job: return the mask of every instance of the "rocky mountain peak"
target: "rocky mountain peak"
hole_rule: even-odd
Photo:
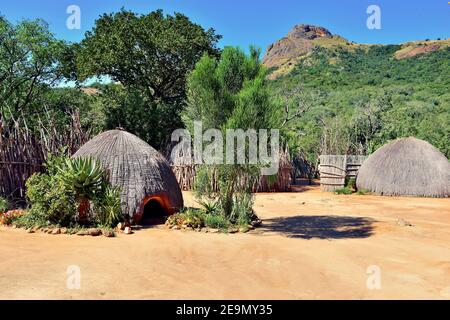
[[[287,38],[296,39],[300,39],[298,38],[311,40],[322,37],[331,37],[332,35],[330,31],[325,28],[317,26],[315,26],[307,24],[300,24],[295,26],[294,27],[289,33],[288,32]]]
[[[318,45],[317,41],[325,41],[334,37],[330,31],[322,27],[306,24],[299,24],[289,31],[289,32],[285,37],[270,45],[262,61],[268,68],[279,67],[289,61],[312,51],[315,46]]]

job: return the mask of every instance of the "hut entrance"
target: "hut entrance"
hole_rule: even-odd
[[[168,215],[167,211],[165,209],[158,198],[150,198],[145,204],[143,209],[143,213],[141,223],[144,225],[150,225],[161,224],[165,223],[166,218]]]

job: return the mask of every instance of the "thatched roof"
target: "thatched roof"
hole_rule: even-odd
[[[450,197],[450,164],[447,158],[437,149],[428,142],[411,137],[397,140],[384,146],[371,155],[363,164],[358,172],[357,183],[357,187],[361,189],[366,189],[377,194],[386,195],[400,195],[430,197]]]
[[[157,151],[148,144],[134,135],[122,130],[111,130],[100,134],[89,141],[84,145],[75,153],[74,157],[92,157],[99,160],[104,168],[108,170],[111,184],[119,187],[123,190],[121,196],[123,213],[131,218],[135,222],[139,222],[142,217],[144,202],[149,200],[152,196],[156,196],[161,203],[162,207],[166,209],[170,215],[183,207],[183,200],[181,191],[174,175],[167,160]]]

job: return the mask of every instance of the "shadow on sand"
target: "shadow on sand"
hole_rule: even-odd
[[[293,238],[310,239],[335,239],[366,238],[371,236],[373,231],[373,223],[376,222],[372,219],[361,217],[331,216],[295,216],[291,217],[276,218],[263,220],[263,224],[259,229],[262,234],[266,232],[273,232]]]

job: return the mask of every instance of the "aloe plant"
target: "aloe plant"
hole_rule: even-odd
[[[85,223],[87,220],[87,214],[90,204],[90,200],[94,199],[98,193],[102,192],[102,187],[105,180],[105,172],[102,168],[99,162],[91,158],[78,158],[74,159],[66,159],[63,166],[58,166],[58,177],[62,183],[74,191],[79,205],[78,209],[79,213],[79,219],[80,223]]]

